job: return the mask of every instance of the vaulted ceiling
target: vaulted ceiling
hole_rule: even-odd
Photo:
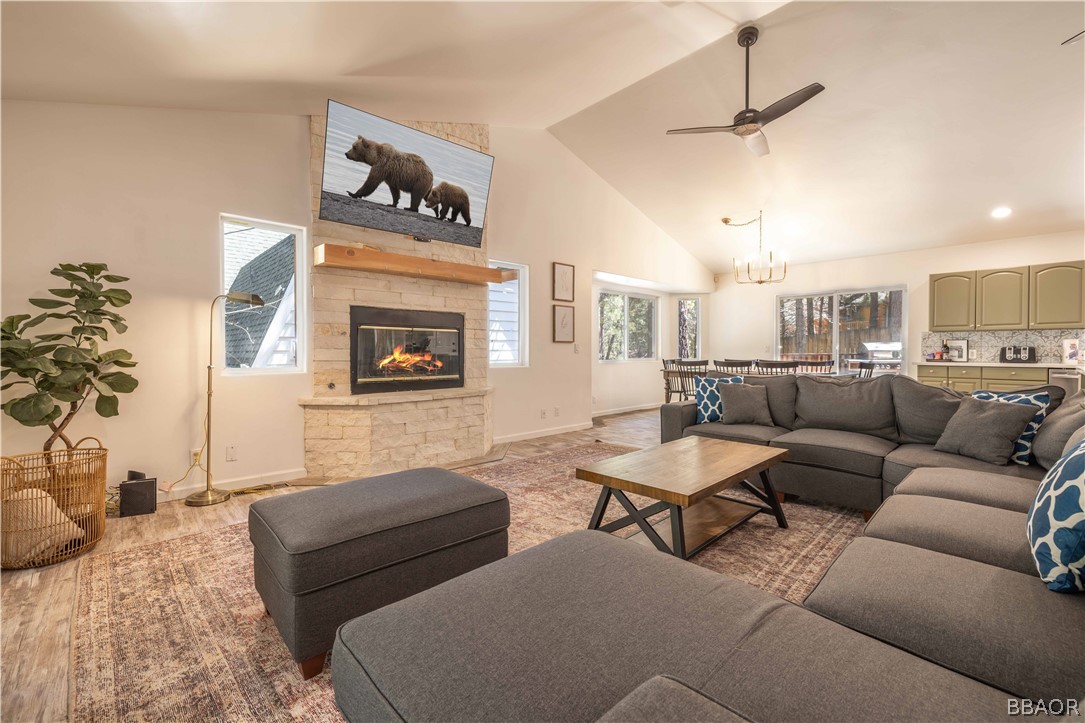
[[[724,2],[375,2],[280,3],[4,2],[2,6],[2,98],[290,114],[321,113],[330,97],[391,118],[459,121],[546,128],[652,220],[710,267],[722,271],[751,241],[749,233],[723,227],[721,215],[746,220],[764,208],[766,242],[787,247],[795,263],[1069,230],[1082,232],[1085,224],[1085,44],[1059,46],[1085,26],[1085,4],[1078,2]],[[734,40],[736,28],[753,20],[763,32],[752,54],[751,103],[759,109],[815,80],[828,89],[766,129],[771,155],[755,158],[731,135],[665,136],[667,128],[727,124],[743,105],[743,53]],[[1014,208],[1010,218],[996,222],[988,214],[998,204]]]

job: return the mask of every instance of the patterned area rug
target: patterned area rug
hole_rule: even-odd
[[[73,721],[243,721],[342,720],[333,699],[329,670],[304,683],[252,585],[252,552],[245,523],[125,551],[88,558],[81,562],[73,634],[70,714]],[[792,502],[784,504],[790,528],[782,531],[768,515],[759,515],[692,559],[697,564],[733,576],[793,601],[800,603],[846,544],[862,530],[859,513],[822,505]],[[508,492],[511,505],[510,552],[515,552],[564,533],[585,528],[600,488],[575,479],[573,468],[627,452],[634,448],[596,443],[520,460],[480,466],[460,471]],[[607,519],[619,516],[613,509]]]

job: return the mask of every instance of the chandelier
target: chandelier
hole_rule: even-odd
[[[756,256],[746,256],[741,262],[737,256],[733,259],[735,282],[742,284],[754,284],[779,283],[785,279],[787,271],[787,263],[785,255],[781,253],[778,258],[771,249],[766,253],[763,248],[762,225],[762,213],[760,210],[758,217],[744,223],[735,223],[730,217],[725,217],[720,220],[726,225],[733,227],[743,227],[757,222],[759,227],[758,248]]]

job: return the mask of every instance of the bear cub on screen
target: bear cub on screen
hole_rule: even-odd
[[[370,165],[369,175],[363,185],[354,193],[347,193],[353,198],[363,198],[373,193],[382,183],[386,183],[390,191],[392,199],[391,207],[398,207],[401,191],[410,193],[410,210],[418,213],[420,204],[431,188],[434,175],[425,160],[417,154],[399,152],[393,145],[369,140],[360,135],[345,155],[350,160]]]
[[[471,222],[469,197],[466,191],[460,187],[443,181],[431,189],[426,195],[425,200],[426,207],[434,210],[435,216],[444,220],[449,211],[451,211],[450,221],[455,222],[458,216],[462,215],[465,225],[470,226]]]

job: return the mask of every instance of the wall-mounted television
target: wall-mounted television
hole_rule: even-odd
[[[481,248],[493,162],[492,156],[382,118],[329,99],[319,218],[323,220],[405,234],[424,240],[437,240]]]

